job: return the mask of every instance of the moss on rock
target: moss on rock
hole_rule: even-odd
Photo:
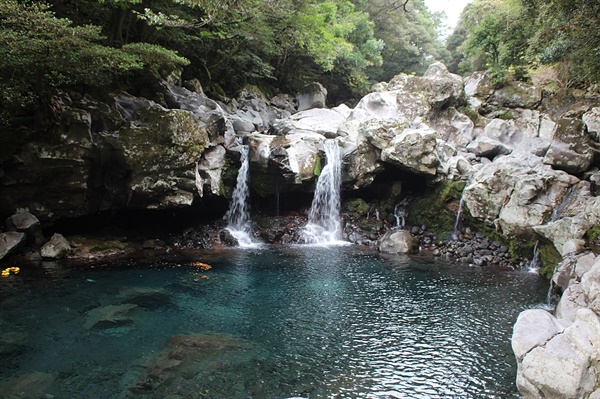
[[[439,185],[433,188],[428,190],[421,196],[412,201],[408,207],[408,223],[415,225],[425,225],[428,229],[437,233],[440,238],[445,239],[450,237],[453,233],[458,209],[462,192],[466,184],[461,181],[451,181]]]
[[[346,202],[345,206],[346,206],[347,211],[357,213],[360,215],[365,215],[369,212],[370,208],[370,206],[366,201],[361,198],[357,198]]]

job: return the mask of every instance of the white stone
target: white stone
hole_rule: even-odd
[[[575,321],[577,312],[579,309],[586,308],[588,304],[584,291],[579,283],[574,283],[567,288],[562,295],[555,309],[555,314],[557,318],[572,323]]]
[[[540,309],[532,309],[522,312],[518,317],[516,323],[513,328],[513,333],[511,341],[512,348],[517,359],[521,359],[530,351],[534,348],[544,344],[557,334],[564,330],[564,326],[553,316],[547,311]]]

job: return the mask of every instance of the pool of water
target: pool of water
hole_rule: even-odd
[[[67,268],[51,263],[0,279],[0,397],[115,398],[499,398],[519,397],[515,386],[516,366],[509,339],[518,313],[546,301],[547,282],[532,273],[476,268],[419,258],[401,257],[384,258],[352,247],[318,248],[305,246],[255,250],[233,250],[185,259],[131,261],[85,268]]]

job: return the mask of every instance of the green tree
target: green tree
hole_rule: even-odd
[[[103,45],[104,37],[100,34],[101,27],[90,25],[74,26],[70,20],[56,17],[45,3],[20,3],[15,0],[6,0],[0,3],[0,106],[3,120],[34,105],[40,100],[45,100],[57,88],[65,88],[81,85],[100,87],[109,85],[116,79],[134,70],[139,70],[149,66],[173,68],[177,65],[184,65],[187,61],[174,53],[158,46],[146,44],[139,44],[118,49]]]
[[[581,85],[600,82],[600,32],[598,28],[600,21],[600,2],[585,0],[521,0],[525,7],[527,14],[534,23],[536,29],[530,40],[529,56],[534,65],[549,65],[564,70],[563,80],[566,86],[575,85]]]
[[[521,79],[525,77],[528,64],[527,52],[529,39],[533,31],[532,25],[518,0],[476,0],[466,6],[462,13],[457,27],[448,40],[447,48],[452,54],[451,69],[463,73],[467,73],[477,70],[486,70],[490,72],[492,79],[496,84],[500,84],[506,80],[516,78]]]
[[[400,72],[422,74],[434,60],[446,61],[447,53],[440,39],[440,31],[442,27],[442,15],[438,13],[431,13],[427,8],[422,0],[399,1],[395,0],[386,0],[360,1],[356,0],[358,7],[368,12],[375,24],[375,37],[384,42],[384,48],[382,52],[383,63],[380,65],[369,68],[368,74],[372,81],[387,81]]]

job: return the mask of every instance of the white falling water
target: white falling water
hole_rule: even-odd
[[[249,150],[249,146],[242,146],[240,151],[241,155],[241,166],[239,170],[230,206],[225,216],[228,223],[227,229],[237,240],[241,247],[257,247],[259,244],[253,241],[251,235],[249,208],[249,161],[248,156]]]
[[[394,215],[396,222],[396,229],[404,229],[406,225],[407,207],[410,202],[410,197],[405,197],[395,206],[394,211]]]
[[[540,262],[539,255],[538,246],[539,242],[536,241],[536,243],[533,250],[533,256],[527,268],[528,272],[533,273],[538,273],[539,271],[539,260]]]
[[[348,244],[342,240],[342,230],[340,214],[341,170],[341,160],[338,143],[334,140],[325,140],[324,147],[327,163],[323,168],[317,182],[313,200],[308,216],[308,223],[304,230],[304,237],[306,242],[321,245],[337,245]]]
[[[459,231],[461,218],[462,214],[463,206],[464,189],[459,200],[459,205],[454,226],[454,231],[452,236],[455,241],[459,238]]]

